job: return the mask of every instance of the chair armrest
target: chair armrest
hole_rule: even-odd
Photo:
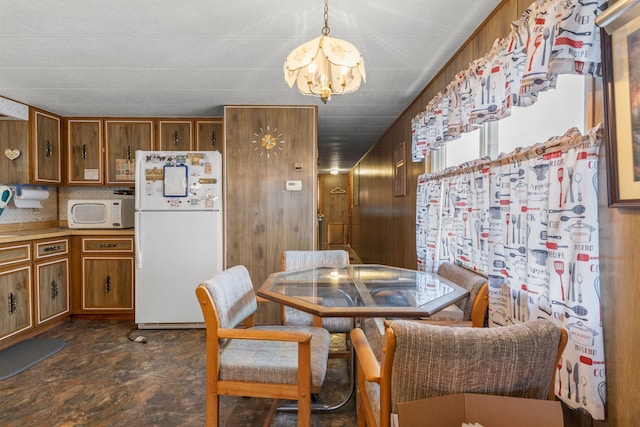
[[[221,328],[217,330],[219,338],[238,339],[263,340],[272,341],[282,341],[304,343],[311,342],[312,334],[308,332],[285,331],[258,329],[237,329]]]
[[[373,352],[365,335],[363,330],[359,328],[355,328],[350,332],[350,337],[352,345],[356,352],[359,364],[367,381],[380,383],[380,365]]]

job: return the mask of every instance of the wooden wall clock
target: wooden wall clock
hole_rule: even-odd
[[[276,127],[271,128],[268,124],[266,128],[260,127],[258,132],[254,133],[254,139],[250,142],[255,146],[253,150],[258,152],[259,156],[269,158],[272,156],[275,157],[284,150],[284,146],[286,142],[283,138],[284,133]]]

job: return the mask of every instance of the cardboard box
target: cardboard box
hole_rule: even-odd
[[[559,401],[539,400],[477,394],[456,394],[402,403],[398,404],[399,427],[461,427],[462,423],[478,423],[485,427],[564,427],[562,408]]]

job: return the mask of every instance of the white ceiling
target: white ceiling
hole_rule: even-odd
[[[362,51],[368,80],[356,93],[333,97],[325,106],[318,98],[301,95],[283,81],[282,69],[285,58],[296,46],[320,35],[323,24],[323,2],[319,0],[0,0],[0,94],[64,116],[115,116],[178,117],[223,116],[223,105],[254,104],[319,105],[319,168],[321,172],[338,167],[344,172],[355,164],[412,101],[501,0],[329,0],[329,35],[350,41]]]

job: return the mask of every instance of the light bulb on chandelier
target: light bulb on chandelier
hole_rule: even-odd
[[[331,95],[340,95],[356,91],[360,86],[361,82],[366,82],[366,76],[361,53],[355,46],[344,40],[329,37],[328,14],[328,4],[325,0],[324,7],[324,26],[322,30],[322,36],[302,44],[296,48],[288,55],[283,68],[284,78],[289,87],[293,87],[294,83],[302,94],[317,96],[325,103],[331,99]]]

